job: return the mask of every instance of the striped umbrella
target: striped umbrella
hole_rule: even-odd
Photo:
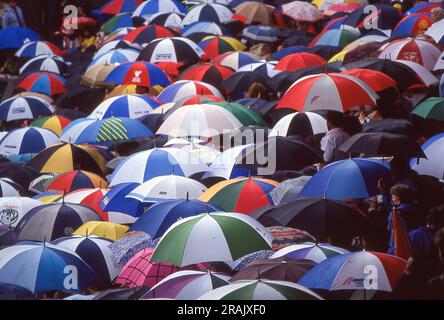
[[[444,120],[444,99],[436,97],[430,97],[417,105],[411,112],[413,114],[420,117],[425,119],[429,119]]]
[[[203,21],[199,21],[191,24],[182,29],[182,33],[181,31],[182,36],[187,37],[197,34],[197,35],[202,34],[223,35],[228,35],[230,34],[228,30],[224,27],[219,24],[213,22]]]
[[[441,45],[444,44],[444,21],[442,20],[436,22],[424,33],[427,35],[431,37],[436,43]]]
[[[110,283],[119,274],[120,270],[113,263],[111,259],[112,253],[110,247],[113,241],[95,236],[72,236],[60,238],[52,242],[55,246],[70,250],[74,252],[94,270],[104,283]]]
[[[60,141],[67,142],[71,142],[76,140],[79,135],[85,128],[91,124],[96,122],[97,120],[98,119],[84,118],[80,118],[73,121],[62,130],[62,133],[60,137]]]
[[[268,179],[254,178],[238,178],[220,182],[211,187],[203,194],[199,198],[199,200],[211,203],[220,207],[227,211],[233,211],[248,214],[254,211],[255,209],[272,204],[272,200],[269,194],[278,184],[277,182]]]
[[[98,13],[103,14],[115,15],[124,12],[132,12],[136,10],[138,6],[139,5],[144,1],[142,0],[111,0],[98,10]]]
[[[310,47],[319,46],[329,46],[343,48],[350,43],[358,39],[360,35],[358,32],[354,32],[346,29],[333,29],[329,30],[319,37],[313,40],[309,45]]]
[[[320,115],[316,113],[312,112],[295,112],[297,113],[292,113],[283,117],[278,121],[270,132],[268,137],[276,136],[280,136],[284,137],[294,135],[298,135],[307,136],[320,134],[327,133],[328,129],[326,120]]]
[[[186,14],[188,11],[184,5],[180,1],[176,0],[149,0],[151,1],[146,1],[139,5],[139,7],[135,10],[133,15],[137,17],[149,18],[158,13],[175,13]]]
[[[279,40],[280,31],[279,29],[267,26],[259,26],[253,25],[245,28],[242,32],[241,37],[246,40],[253,43],[274,43]]]
[[[395,80],[382,72],[374,70],[364,69],[352,69],[341,72],[345,74],[353,76],[363,81],[376,92],[382,91],[386,89],[396,87],[397,84]]]
[[[71,123],[71,120],[63,116],[58,115],[54,115],[52,116],[42,117],[37,119],[32,122],[31,121],[31,126],[34,127],[48,129],[52,131],[58,135],[59,137],[61,134],[63,129],[70,123]]]
[[[28,242],[21,242],[23,243],[8,247],[0,251],[1,258],[0,265],[0,282],[19,286],[25,288],[34,293],[57,291],[66,291],[75,293],[79,293],[92,286],[98,285],[100,281],[96,273],[74,252],[48,243]]]
[[[208,36],[204,38],[199,43],[200,48],[205,52],[204,59],[213,59],[219,55],[224,53],[236,51],[242,51],[246,49],[246,45],[241,42],[234,37],[222,36]]]
[[[130,62],[124,63],[120,65],[113,69],[109,75],[105,78],[104,82],[120,84],[134,84],[139,86],[148,87],[159,85],[164,87],[170,85],[170,80],[164,71],[156,65],[140,61],[135,62]]]
[[[87,188],[79,189],[65,195],[61,198],[56,201],[61,202],[65,202],[83,205],[87,206],[92,209],[99,214],[101,218],[100,220],[109,221],[109,217],[108,213],[103,210],[100,204],[101,200],[108,191],[108,189],[105,189],[105,185],[100,188]]]
[[[278,63],[275,68],[276,70],[287,71],[296,71],[300,69],[317,66],[321,66],[327,63],[326,60],[318,55],[306,52],[302,52],[300,53],[296,53],[288,55],[281,59]]]
[[[175,82],[167,87],[159,94],[157,98],[163,103],[176,102],[184,98],[195,95],[213,95],[218,97],[223,98],[223,96],[218,89],[211,85],[203,82],[198,81],[186,80],[181,80]]]
[[[331,257],[338,255],[349,253],[349,251],[338,247],[333,246],[327,243],[320,243],[306,242],[301,244],[291,245],[281,249],[272,255],[269,259],[283,258],[300,259],[304,259],[311,260],[317,263],[319,263]]]
[[[411,160],[410,165],[411,168],[421,175],[427,175],[435,177],[439,179],[444,179],[444,164],[442,160],[443,155],[444,137],[444,133],[440,133],[428,139],[421,147],[428,159],[424,159],[420,158],[417,162],[416,158]]]
[[[38,56],[33,58],[26,63],[21,67],[19,71],[20,75],[26,74],[28,73],[42,71],[50,72],[64,76],[62,75],[68,74],[68,66],[61,57],[57,56]]]
[[[16,87],[21,88],[29,92],[35,92],[44,94],[48,96],[52,96],[65,93],[65,84],[66,80],[62,77],[55,74],[44,72],[37,72],[31,74],[21,81]]]
[[[201,21],[206,21],[220,23],[224,23],[230,21],[233,16],[232,11],[227,7],[223,5],[215,3],[209,4],[200,4],[195,6],[187,13],[182,22],[184,26],[188,25],[194,22]]]
[[[392,34],[393,37],[408,36],[417,36],[423,34],[428,28],[432,26],[431,16],[427,13],[414,13],[416,14],[411,14],[404,17],[397,25],[393,31]]]
[[[32,58],[36,57],[40,55],[50,55],[63,56],[63,51],[51,42],[45,41],[32,41],[30,42],[26,42],[15,54],[16,57],[23,58]]]
[[[132,17],[132,13],[128,12],[123,12],[125,13],[120,13],[107,20],[102,26],[100,30],[105,33],[110,34],[121,28],[129,27],[133,27],[133,22],[131,18]]]
[[[88,68],[82,76],[81,80],[83,85],[84,84],[89,85],[89,86],[93,86],[106,85],[105,80],[108,75],[117,67],[116,65],[106,64],[97,64]]]
[[[216,212],[214,213],[207,213],[196,216],[183,219],[177,222],[168,229],[158,244],[151,258],[150,262],[169,262],[179,266],[185,266],[202,262],[223,261],[232,261],[248,253],[265,249],[270,249],[273,237],[265,228],[255,220],[245,215],[234,213]]]
[[[212,95],[191,95],[191,96],[180,99],[176,104],[176,105],[181,106],[189,105],[202,104],[206,104],[212,102],[223,102],[224,100],[225,99]]]
[[[173,174],[177,176],[183,176],[188,177],[198,173],[207,171],[208,167],[196,157],[183,150],[176,148],[155,148],[150,150],[139,152],[132,155],[119,164],[109,179],[111,187],[121,183],[142,183],[156,177]],[[133,169],[138,167],[138,171]]]
[[[251,63],[258,62],[261,58],[251,53],[245,52],[235,51],[237,52],[227,52],[217,56],[211,60],[213,63],[228,67],[234,70],[237,70],[243,66]]]
[[[90,221],[85,223],[72,233],[75,235],[88,236],[93,235],[115,241],[124,237],[129,227],[126,226],[110,222],[94,221]]]
[[[59,175],[53,179],[51,183],[48,185],[47,190],[56,191],[61,191],[67,193],[80,189],[89,188],[99,188],[104,187],[108,184],[105,180],[96,174],[86,171],[78,170],[73,171]]]
[[[90,68],[95,65],[112,64],[117,65],[130,62],[135,62],[140,54],[140,51],[130,48],[120,49],[122,48],[116,48],[94,58],[88,66]]]
[[[175,34],[170,30],[165,27],[161,26],[151,25],[139,27],[133,30],[126,35],[122,40],[127,41],[131,43],[136,43],[141,45],[145,45],[149,44],[153,40],[161,38],[174,37]]]
[[[2,197],[0,200],[0,225],[5,225],[11,227],[16,227],[20,221],[29,211],[38,206],[42,204],[40,201],[25,197],[21,197],[17,196],[9,197],[2,195]]]
[[[91,146],[81,145],[77,145],[69,143],[60,143],[49,147],[42,151],[29,162],[29,166],[40,173],[63,173],[78,170],[88,170],[100,174],[106,171],[106,164],[108,161],[103,154],[99,152],[99,150]]]
[[[265,62],[257,62],[250,64],[245,65],[242,67],[238,69],[236,73],[245,72],[253,72],[263,76],[267,78],[271,78],[275,76],[281,72],[280,70],[275,69],[278,63],[277,61],[269,61]]]
[[[19,240],[46,241],[51,241],[61,237],[70,235],[85,222],[97,220],[101,220],[100,216],[95,211],[88,207],[83,205],[68,203],[52,203],[35,207],[24,216],[18,224],[16,229]]]
[[[229,68],[212,64],[213,63],[206,63],[194,65],[182,72],[179,78],[181,80],[190,80],[201,81],[212,85],[216,87],[224,80],[234,72]]]
[[[49,103],[44,100],[40,98],[28,96],[26,97],[13,97],[8,99],[4,101],[0,104],[0,120],[6,121],[23,120],[28,119],[32,119],[36,118],[40,116],[48,116],[54,114],[54,109]]]
[[[181,29],[182,27],[182,19],[184,15],[179,13],[175,13],[170,11],[166,12],[159,12],[152,15],[148,17],[146,17],[146,24],[151,25],[158,25],[163,26],[169,28]],[[159,2],[161,1],[159,0],[151,0],[150,3]],[[163,3],[168,1],[162,0],[162,4]]]

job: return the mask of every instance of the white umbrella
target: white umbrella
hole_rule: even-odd
[[[296,132],[298,131],[298,127],[310,128],[313,135],[324,133],[328,131],[326,120],[318,114],[313,112],[297,112],[285,116],[279,120],[270,132],[269,137],[277,136],[281,136],[285,137],[292,134],[290,129],[290,134],[289,132],[290,126],[294,125]]]
[[[428,159],[419,158],[415,158],[411,160],[411,168],[419,174],[433,176],[439,179],[444,179],[444,134],[441,133],[432,137],[423,144],[422,148],[427,158]]]
[[[0,199],[0,224],[8,225],[14,227],[18,224],[23,217],[32,209],[43,204],[39,201],[31,198],[25,197],[4,197]]]
[[[407,66],[415,72],[424,84],[428,87],[438,83],[438,80],[431,72],[421,65],[417,63],[411,61],[401,60],[392,60],[401,63]]]

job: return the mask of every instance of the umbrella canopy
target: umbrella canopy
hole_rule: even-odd
[[[174,37],[175,35],[174,33],[165,27],[161,26],[151,25],[139,27],[133,30],[126,35],[122,40],[124,41],[128,41],[132,43],[136,43],[140,45],[147,45],[152,41],[156,39],[161,38]]]
[[[87,171],[76,170],[68,173],[61,174],[54,178],[47,188],[49,190],[61,191],[67,193],[80,189],[89,188],[98,188],[103,187],[107,185],[106,181],[98,175]]]
[[[221,211],[221,209],[214,205],[205,203],[199,200],[187,199],[180,199],[176,200],[168,200],[160,201],[154,204],[130,227],[129,231],[142,231],[150,235],[154,239],[162,237],[169,227],[179,220],[206,212],[212,212]]]
[[[133,27],[133,22],[131,18],[132,17],[132,13],[128,12],[123,12],[125,13],[120,13],[107,20],[102,26],[101,29],[104,33],[110,34],[122,28],[131,27]]]
[[[324,59],[318,55],[310,53],[304,52],[296,53],[288,55],[280,60],[278,64],[275,67],[276,70],[287,71],[294,71],[305,68],[317,66],[321,66],[327,63],[325,59]]]
[[[259,250],[271,248],[272,237],[270,233],[261,225],[253,219],[245,215],[234,213],[227,213],[217,212],[215,213],[207,213],[196,216],[183,219],[171,226],[161,239],[151,258],[150,262],[168,262],[173,263],[179,266],[184,266],[202,262],[221,261],[232,261],[244,255]]]
[[[259,113],[258,113],[252,109],[235,102],[228,102],[225,101],[221,102],[209,102],[209,104],[220,106],[229,111],[245,126],[265,126],[266,124],[262,118]]]
[[[104,86],[106,85],[105,80],[110,73],[115,69],[117,65],[111,64],[95,64],[88,68],[82,76],[82,80],[81,78],[82,83],[91,86]]]
[[[431,97],[420,103],[415,108],[411,113],[415,115],[425,119],[429,119],[444,120],[444,99],[436,97]]]
[[[187,38],[177,37],[173,37],[169,38],[162,38],[151,41],[143,50],[139,57],[139,60],[147,61],[152,63],[161,62],[173,62],[177,63],[180,62],[186,65],[190,65],[198,62],[204,53],[202,49],[195,43]]]
[[[60,238],[52,242],[52,244],[68,249],[74,252],[94,270],[104,283],[109,283],[120,273],[120,269],[115,267],[111,259],[112,254],[110,246],[113,242],[111,240],[94,236],[72,236]]]
[[[204,163],[194,156],[183,150],[176,148],[154,148],[154,149],[136,153],[125,159],[115,170],[109,180],[112,187],[118,184],[131,182],[136,183],[142,183],[156,177],[173,174],[179,176],[184,176],[188,177],[198,173],[207,171],[208,169]],[[133,169],[138,167],[138,171]]]
[[[33,58],[26,63],[20,68],[19,72],[21,75],[33,72],[37,72],[42,71],[51,72],[62,76],[68,74],[68,65],[64,62],[63,58],[56,56],[38,56]]]
[[[375,105],[378,96],[366,83],[355,77],[338,73],[333,73],[329,74],[324,74],[307,76],[296,81],[287,91],[278,104],[276,108],[288,108],[300,111],[325,110],[327,109],[331,110],[344,111],[352,107],[364,105]],[[351,96],[349,92],[355,92]]]
[[[97,285],[101,282],[97,275],[76,253],[64,248],[47,243],[29,242],[21,242],[23,243],[8,247],[0,251],[2,258],[0,265],[0,281],[3,283],[16,285],[26,289],[34,293],[38,293],[52,291],[59,291],[80,292],[85,290],[91,286]],[[73,275],[74,271],[77,276]]]
[[[201,104],[205,104],[213,102],[223,102],[224,100],[225,99],[212,95],[193,95],[179,100],[179,101],[175,104],[179,106],[190,105]]]
[[[229,68],[217,65],[210,63],[206,63],[204,64],[200,64],[192,66],[187,69],[180,75],[179,80],[193,80],[205,82],[217,87],[220,83],[234,72]]]
[[[100,216],[93,210],[86,206],[68,203],[52,203],[39,206],[29,211],[27,215],[23,217],[17,226],[16,230],[18,234],[18,240],[47,241],[51,241],[64,236],[69,236],[79,227],[85,222],[97,220],[101,220]]]
[[[161,102],[166,103],[173,102],[177,102],[182,99],[192,96],[197,95],[213,95],[218,97],[223,98],[223,96],[218,89],[211,85],[203,82],[190,80],[180,80],[167,87],[157,97]]]
[[[315,6],[310,3],[301,1],[292,1],[292,2],[284,4],[281,6],[283,14],[297,21],[314,22],[323,19],[323,15],[321,11]]]
[[[65,79],[55,74],[48,73],[44,72],[38,72],[29,75],[16,86],[30,92],[35,92],[44,94],[50,96],[52,96],[65,93]]]
[[[355,32],[345,29],[332,29],[327,31],[323,34],[313,40],[309,45],[310,47],[317,46],[329,46],[341,48],[344,48],[345,46],[358,39],[360,35],[359,32]]]
[[[171,11],[166,11],[168,12],[159,12],[147,17],[146,24],[153,25],[158,25],[170,28],[174,28],[179,29],[182,27],[182,19],[184,15],[183,14],[175,13]],[[167,3],[167,1],[155,0],[153,0],[148,2],[152,3],[157,2]]]
[[[146,1],[140,4],[134,12],[133,16],[147,18],[151,17],[156,14],[161,13],[175,13],[186,14],[188,11],[186,7],[178,0],[149,0],[151,1]]]
[[[267,25],[271,26],[274,22],[273,17],[272,10],[273,9],[262,3],[254,1],[247,1],[242,3],[235,7],[235,11],[236,15],[239,15],[246,18],[246,23],[249,24],[258,23],[262,25]]]
[[[413,13],[415,14],[410,14],[406,16],[400,21],[392,32],[392,36],[396,37],[405,36],[417,36],[422,34],[433,25],[431,19],[430,14],[426,13]]]
[[[0,299],[5,300],[34,300],[35,298],[33,294],[28,290],[19,286],[8,284],[0,283]]]
[[[33,58],[40,55],[52,55],[63,56],[63,51],[51,42],[45,41],[32,41],[30,42],[25,42],[23,46],[15,53],[15,56],[21,58]]]
[[[191,300],[196,299],[205,293],[212,290],[229,284],[229,277],[221,273],[214,273],[210,271],[198,271],[188,270],[186,271],[179,271],[166,277],[158,283],[147,293],[143,297],[143,299],[168,298],[179,300]]]
[[[131,288],[113,289],[108,289],[95,294],[95,297],[91,300],[137,300],[141,298],[144,294],[148,292],[149,287],[143,286]]]
[[[383,132],[408,135],[409,137],[413,138],[417,137],[413,123],[408,120],[404,119],[395,119],[389,118],[387,119],[382,119],[378,121],[372,121],[368,123],[363,126],[363,132]]]
[[[285,136],[300,135],[305,137],[307,136],[321,134],[326,133],[328,130],[326,121],[323,117],[316,113],[312,112],[295,112],[297,113],[292,113],[283,117],[278,121],[269,134],[269,137],[278,136],[287,137]]]
[[[253,43],[274,43],[279,40],[280,33],[279,29],[267,26],[260,26],[252,25],[254,26],[249,26],[244,29],[243,30],[241,35],[243,39],[247,40]]]
[[[132,84],[144,87],[152,87],[157,85],[164,86],[168,86],[170,83],[170,79],[163,70],[159,67],[153,64],[140,61],[135,62],[130,62],[124,63],[118,66],[111,71],[105,79],[104,82],[120,84],[125,84],[130,85]]]
[[[213,22],[203,21],[199,21],[188,25],[182,29],[182,36],[187,37],[188,37],[195,34],[199,35],[201,34],[224,35],[228,35],[230,34],[228,30],[226,28],[219,24]]]
[[[270,195],[272,198],[275,205],[283,204],[288,203],[296,199],[300,191],[311,178],[311,176],[301,176],[296,178],[286,180],[282,182],[272,191]]]
[[[96,57],[89,63],[89,68],[95,65],[102,64],[112,64],[117,65],[129,62],[135,62],[140,54],[140,51],[130,48],[117,48],[111,50]]]
[[[0,179],[0,197],[15,197],[13,196],[19,197],[20,195],[24,195],[25,192],[19,184],[15,183],[12,179],[5,177],[1,178]]]
[[[330,291],[343,290],[367,290],[386,291],[391,292],[393,287],[397,284],[403,272],[406,265],[406,261],[400,258],[383,253],[367,251],[348,253],[334,256],[321,262],[310,270],[298,283],[312,289],[321,289]],[[320,273],[324,276],[319,277]]]
[[[36,118],[40,116],[48,116],[54,114],[54,109],[49,103],[42,99],[36,97],[28,96],[26,97],[13,97],[8,99],[4,101],[0,104],[0,120],[7,121],[21,120],[32,119]]]
[[[78,204],[85,205],[91,208],[97,212],[104,221],[109,221],[108,213],[103,211],[102,207],[100,206],[100,202],[103,197],[107,192],[109,190],[102,188],[85,188],[83,189],[79,189],[72,192],[56,200],[59,202],[66,202]]]
[[[347,17],[342,24],[346,26],[349,26],[357,28],[364,32],[367,32],[372,29],[376,28],[382,30],[393,30],[402,18],[402,14],[397,9],[390,5],[384,4],[373,4],[375,9],[369,10],[365,8],[365,6],[359,8],[350,13]]]
[[[96,122],[97,120],[98,119],[84,118],[83,117],[76,120],[72,121],[69,125],[64,128],[60,137],[60,141],[67,142],[75,141],[79,135],[85,128],[91,124]]]
[[[341,73],[353,76],[361,80],[367,84],[376,92],[382,91],[389,88],[395,87],[397,84],[394,79],[390,77],[382,72],[374,70],[364,69],[350,69]]]
[[[29,162],[29,166],[40,173],[63,173],[78,170],[88,170],[92,172],[100,174],[105,172],[107,160],[96,148],[84,145],[76,145],[69,143],[60,143],[49,147],[42,151]]]
[[[440,20],[440,21],[434,23],[425,33],[427,35],[433,38],[434,41],[438,44],[443,44],[444,42],[444,31],[443,26],[444,28],[444,22]],[[1,33],[0,36],[1,38]]]
[[[213,63],[228,67],[234,70],[237,70],[243,66],[251,63],[258,62],[261,58],[253,54],[246,52],[234,51],[236,52],[227,52],[217,56],[211,60]]]
[[[428,159],[412,159],[410,163],[411,168],[420,174],[425,175],[433,176],[439,179],[444,179],[444,167],[442,161],[441,162],[442,149],[444,141],[444,134],[437,134],[426,141],[421,147],[425,154]]]
[[[199,182],[192,179],[180,176],[171,175],[169,176],[159,176],[151,179],[143,183],[130,192],[127,197],[135,199],[144,202],[153,202],[165,199],[193,199],[197,198],[208,189],[205,186]]]
[[[126,226],[110,222],[94,221],[90,221],[85,223],[76,230],[74,231],[73,235],[77,235],[86,236],[93,235],[111,240],[117,240],[124,237],[129,227]]]
[[[137,9],[137,7],[144,1],[142,0],[111,0],[98,10],[98,13],[102,14],[115,15],[124,12],[132,12]]]
[[[35,120],[31,123],[31,126],[34,127],[47,129],[52,131],[59,136],[61,135],[62,131],[71,121],[71,120],[63,116],[58,115],[54,115],[52,116],[42,117]]]
[[[182,24],[185,26],[198,21],[206,21],[219,23],[223,23],[227,22],[232,19],[233,14],[231,10],[227,7],[223,5],[216,3],[212,3],[208,4],[200,4],[195,6],[187,13],[183,19]]]
[[[429,87],[435,85],[439,83],[438,79],[427,69],[423,66],[417,63],[411,61],[403,60],[395,60],[395,61],[405,65],[409,68],[414,72],[421,83],[418,87],[425,87],[423,86]]]
[[[22,218],[30,211],[34,208],[42,204],[40,201],[25,197],[20,197],[16,196],[12,197],[3,196],[0,200],[0,225],[3,225],[11,227],[16,227]]]
[[[379,178],[383,180],[387,186],[391,185],[391,177],[389,168],[379,161],[367,159],[355,158],[351,159],[338,161],[328,165],[318,172],[312,178],[304,187],[299,194],[299,196],[313,196],[326,197],[329,199],[341,200],[352,199],[368,198],[380,193],[377,187]],[[350,183],[344,184],[344,179]]]
[[[223,36],[210,36],[203,38],[199,45],[200,47],[205,53],[202,58],[208,58],[213,59],[219,55],[229,52],[238,51],[242,51],[246,49],[246,46],[241,42],[235,38],[231,37]]]
[[[322,298],[314,292],[298,284],[286,281],[280,281],[264,280],[242,280],[234,282],[229,285],[218,288],[207,293],[201,296],[198,300],[322,300]]]
[[[291,245],[281,249],[275,253],[269,258],[273,259],[280,258],[301,259],[305,259],[310,260],[316,263],[319,263],[331,257],[338,255],[349,253],[349,251],[338,247],[333,246],[327,243],[319,243],[308,242],[300,244]]]
[[[271,191],[278,183],[272,180],[256,178],[238,178],[217,183],[206,191],[199,199],[212,204],[218,206],[227,211],[233,211],[247,214],[253,212],[256,208],[272,204],[269,194]]]
[[[17,49],[22,48],[24,44],[28,41],[39,41],[40,37],[37,33],[30,29],[25,27],[14,27],[10,28],[3,28],[0,32],[0,50],[7,49]]]
[[[125,117],[133,119],[139,118],[147,114],[161,104],[155,99],[149,96],[136,94],[124,94],[126,95],[121,95],[110,98],[102,102],[89,116],[89,118],[97,119],[101,119],[113,117]]]
[[[134,257],[137,253],[146,249],[155,247],[157,241],[153,241],[150,236],[142,232],[137,232],[135,233],[130,233],[125,237],[120,239],[113,242],[110,247],[112,251],[112,260],[115,265],[122,269],[127,262]]]

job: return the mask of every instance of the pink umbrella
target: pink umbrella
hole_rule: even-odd
[[[314,5],[308,2],[299,1],[295,1],[282,5],[282,13],[297,21],[315,22],[324,18],[323,13]]]
[[[333,5],[329,6],[327,10],[325,12],[324,10],[324,15],[329,16],[330,16],[338,12],[344,12],[349,13],[360,7],[361,5],[357,3],[340,3]]]

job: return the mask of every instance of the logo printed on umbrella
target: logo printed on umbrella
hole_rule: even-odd
[[[68,275],[64,278],[64,280],[63,284],[65,289],[70,290],[77,290],[78,288],[78,271],[76,266],[72,265],[68,265],[64,267],[63,273]]]
[[[143,72],[139,70],[135,70],[137,71],[134,71],[134,76],[132,80],[133,83],[140,83],[142,82],[140,77],[142,73]]]
[[[3,224],[7,225],[11,225],[15,223],[18,219],[19,213],[16,209],[9,208],[1,210],[0,213],[0,222]]]
[[[13,108],[12,110],[12,114],[16,114],[23,113],[25,112],[25,108],[23,107],[19,107],[17,108]]]

